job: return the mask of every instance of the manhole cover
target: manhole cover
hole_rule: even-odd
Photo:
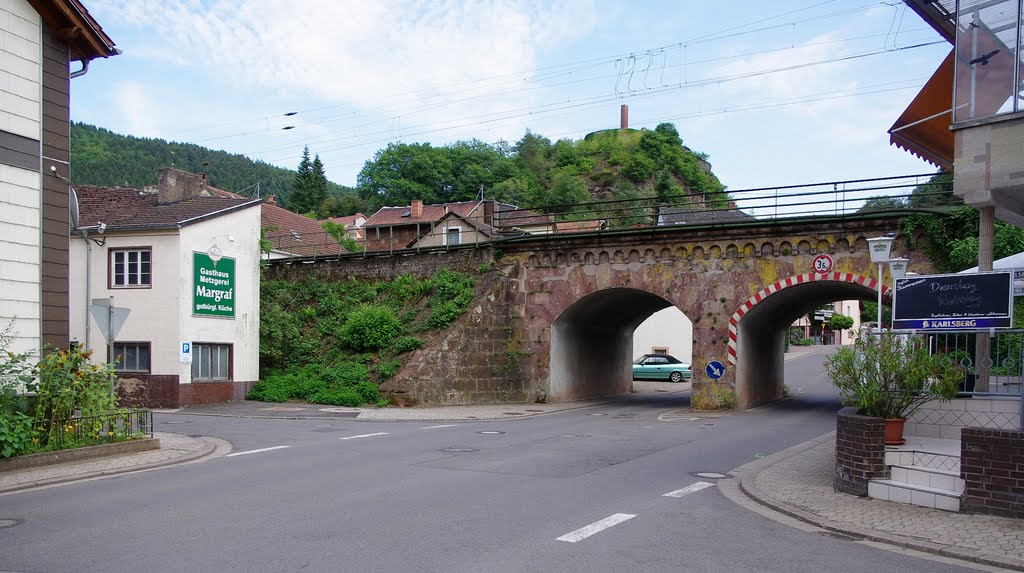
[[[440,452],[451,453],[468,453],[480,451],[474,448],[454,447],[449,447],[451,448],[446,448],[439,450]]]
[[[21,520],[15,519],[4,518],[0,518],[0,528],[8,528],[13,527],[21,523]]]
[[[721,479],[731,477],[727,474],[715,472],[697,472],[690,475],[696,477],[708,479]]]
[[[488,431],[480,431],[476,433],[480,433],[478,434],[493,435],[503,434],[506,432],[502,431],[490,430]]]

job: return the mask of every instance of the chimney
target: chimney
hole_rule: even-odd
[[[412,201],[411,208],[411,213],[412,217],[417,218],[421,217],[423,213],[423,201],[418,199]]]
[[[162,168],[158,174],[158,204],[165,204],[178,202],[198,196],[203,187],[205,176],[173,168]]]
[[[271,194],[273,195],[268,195],[266,200],[266,204],[275,206],[277,205],[276,200],[276,195]]]
[[[620,130],[624,132],[624,131],[628,130],[629,126],[628,114],[629,110],[628,105],[622,104],[620,108]]]

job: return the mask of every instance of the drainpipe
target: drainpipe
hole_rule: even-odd
[[[72,79],[83,76],[88,72],[90,60],[81,60],[82,68],[70,74],[70,79]]]
[[[85,350],[90,349],[90,331],[89,310],[91,291],[91,243],[88,237],[86,229],[80,229],[81,234],[86,247],[85,293],[84,317],[85,319],[85,333],[83,343]]]

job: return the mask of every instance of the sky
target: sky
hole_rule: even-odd
[[[72,119],[126,134],[199,144],[294,169],[305,146],[322,158],[329,180],[354,186],[361,167],[392,142],[443,144],[476,138],[488,143],[518,141],[527,130],[552,139],[579,139],[593,131],[618,127],[620,104],[629,105],[630,127],[651,129],[663,122],[674,123],[688,148],[707,155],[715,173],[730,190],[929,173],[936,168],[889,144],[888,130],[951,48],[901,1],[820,0],[730,1],[569,0],[562,2],[531,0],[342,1],[294,0],[84,0],[88,9],[124,54],[92,63],[88,74],[72,81]]]

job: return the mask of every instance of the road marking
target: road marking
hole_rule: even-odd
[[[437,428],[456,427],[460,425],[458,424],[442,424],[444,425],[439,425],[424,427],[420,429],[433,429]]]
[[[680,489],[662,495],[665,497],[669,497],[680,498],[691,493],[716,485],[709,482],[699,481]]]
[[[292,446],[277,446],[265,448],[252,450],[239,452],[228,454],[224,457],[231,457],[259,453],[288,448]]]
[[[574,543],[584,539],[611,527],[637,516],[634,514],[630,514],[618,513],[557,538],[556,540]]]
[[[362,438],[378,436],[383,435],[387,435],[387,432],[377,432],[379,433],[374,433],[358,435],[351,436],[339,438],[339,440],[346,440]]]

